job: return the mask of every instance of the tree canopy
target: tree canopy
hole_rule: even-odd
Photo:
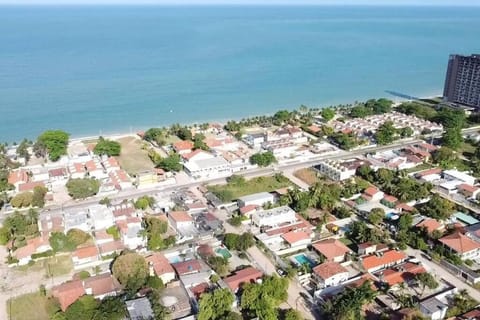
[[[256,244],[253,236],[254,235],[248,232],[244,232],[244,233],[240,235],[233,233],[226,233],[223,241],[225,245],[228,249],[240,251],[244,251]]]
[[[100,137],[97,143],[94,148],[93,152],[98,155],[117,156],[119,156],[121,152],[121,145],[119,142],[111,140],[104,139],[103,137]]]
[[[211,320],[224,319],[225,316],[228,315],[234,301],[234,297],[229,289],[217,289],[210,293],[204,293],[201,297],[199,303],[199,309],[198,320]]]
[[[375,134],[375,138],[376,142],[380,145],[384,145],[392,143],[394,141],[397,134],[397,131],[392,121],[387,121],[378,127],[378,128]]]
[[[265,167],[270,165],[274,163],[276,163],[276,159],[274,155],[271,151],[266,151],[268,152],[263,152],[255,154],[250,157],[250,163],[255,165],[255,164],[261,167]]]
[[[149,275],[147,263],[144,257],[139,254],[132,252],[127,252],[117,257],[114,261],[112,267],[112,272],[115,277],[126,289],[128,291],[132,293],[136,293],[146,282]]]
[[[435,219],[442,220],[448,219],[453,213],[455,208],[455,204],[446,199],[443,198],[435,193],[429,201],[425,203],[420,205],[418,209],[420,213],[424,215]]]
[[[324,120],[328,122],[328,121],[332,120],[335,116],[335,111],[333,109],[329,108],[325,108],[321,110],[321,115]]]
[[[158,146],[162,146],[166,144],[166,139],[168,135],[168,133],[166,129],[160,128],[149,128],[144,134],[143,139],[150,142],[155,142]]]
[[[72,198],[77,199],[84,199],[96,195],[99,191],[100,186],[100,182],[96,179],[84,178],[80,178],[76,179],[71,179],[67,182],[66,186],[69,194]]]
[[[34,147],[34,150],[37,156],[45,157],[47,154],[51,161],[55,161],[59,160],[61,156],[67,154],[67,149],[69,138],[69,134],[63,131],[59,130],[49,130],[42,133],[37,139],[37,141]]]

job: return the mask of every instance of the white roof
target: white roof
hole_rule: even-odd
[[[204,169],[208,169],[217,167],[226,166],[230,164],[222,157],[220,156],[214,157],[213,155],[211,158],[205,159],[195,160],[191,160],[184,164],[185,167],[190,171],[196,171]]]
[[[279,207],[271,209],[258,212],[254,213],[260,217],[275,216],[277,216],[285,214],[291,214],[291,213],[295,214],[295,210],[294,212],[290,207],[286,206],[283,206]]]
[[[445,174],[453,177],[464,182],[470,181],[471,180],[475,180],[476,178],[464,172],[462,172],[455,170],[445,170],[444,173]]]
[[[440,183],[440,188],[441,187],[448,190],[455,190],[457,187],[458,186],[463,183],[462,181],[458,180],[452,180],[450,181],[445,182],[441,184]]]
[[[273,195],[267,192],[259,192],[261,193],[257,193],[244,196],[239,198],[238,200],[240,200],[244,202],[248,202],[258,200],[269,199],[273,198]]]

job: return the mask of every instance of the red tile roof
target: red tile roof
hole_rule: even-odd
[[[404,211],[411,212],[415,210],[415,208],[404,203],[401,203],[397,204],[395,208],[398,209],[400,209]]]
[[[200,260],[193,259],[195,260],[190,260],[182,262],[180,262],[172,264],[173,268],[174,268],[178,275],[182,275],[199,272],[201,269],[201,265],[199,261]]]
[[[205,151],[201,149],[198,149],[194,151],[189,153],[185,154],[182,155],[182,158],[188,161],[189,160],[195,156],[202,153],[206,153]]]
[[[426,228],[426,229],[428,233],[432,233],[436,230],[443,228],[443,225],[438,221],[436,219],[426,218],[416,225],[416,227],[421,228]]]
[[[328,239],[312,244],[313,248],[324,256],[329,260],[333,260],[335,258],[340,256],[344,256],[351,251],[348,247],[338,240],[336,239]]]
[[[90,277],[84,280],[83,284],[86,291],[90,294],[97,296],[104,295],[115,292],[119,289],[119,285],[115,281],[110,273],[103,274]],[[91,293],[87,290],[91,288]]]
[[[45,184],[42,182],[38,182],[39,181],[35,182],[29,182],[18,185],[20,186],[18,187],[20,192],[31,191],[36,187],[38,186],[42,186],[45,187]]]
[[[168,213],[169,217],[171,217],[174,221],[179,222],[184,222],[193,221],[193,219],[187,212],[183,211],[172,211]]]
[[[313,133],[317,133],[321,131],[321,127],[320,129],[319,127],[315,125],[312,125],[307,128],[307,129]]]
[[[438,148],[435,146],[431,144],[427,143],[422,143],[417,146],[431,152],[434,151],[436,151]]]
[[[111,253],[120,251],[124,249],[125,249],[125,247],[122,241],[118,240],[117,241],[107,242],[109,243],[100,244],[99,247],[100,254],[105,255],[111,254]]]
[[[303,231],[292,231],[281,235],[282,238],[287,242],[292,245],[296,243],[297,242],[305,240],[311,240],[310,235]]]
[[[99,252],[97,247],[92,245],[93,246],[90,246],[79,248],[75,250],[72,256],[75,257],[77,257],[79,259],[83,259],[91,257],[95,257],[98,256]]]
[[[236,292],[243,283],[249,283],[263,277],[263,273],[259,270],[255,268],[251,267],[247,267],[247,268],[237,271],[232,275],[224,279],[225,282],[233,292]]]
[[[363,268],[368,271],[368,270],[382,266],[387,265],[405,260],[407,257],[405,253],[401,251],[389,250],[378,256],[376,255],[371,255],[367,257],[363,258],[362,263]]]
[[[381,281],[387,283],[391,286],[410,280],[417,274],[423,273],[427,272],[423,266],[409,262],[406,263],[401,265],[395,268],[390,268],[383,271],[381,275],[377,275]]]
[[[344,273],[347,272],[348,274],[348,270],[344,267],[338,263],[334,262],[325,262],[313,268],[313,273],[325,280],[330,278],[331,277],[340,273]]]
[[[154,253],[150,256],[146,257],[146,259],[147,263],[151,264],[157,276],[160,276],[167,273],[175,273],[175,272],[173,268],[166,257],[163,254],[159,253]]]
[[[454,233],[446,236],[439,239],[440,242],[457,252],[463,254],[480,248],[480,244],[477,242],[472,240],[466,236],[458,232]]]
[[[395,203],[399,200],[395,197],[390,195],[384,195],[384,198],[383,199],[388,202],[393,203]]]
[[[194,146],[193,142],[192,142],[188,140],[184,140],[174,143],[173,146],[174,150],[178,152],[181,151],[191,150]]]
[[[251,204],[252,205],[243,206],[245,207],[240,208],[240,213],[244,215],[245,214],[250,212],[256,210],[259,206]]]
[[[76,280],[67,282],[52,288],[52,295],[57,298],[60,304],[62,311],[64,311],[79,298],[85,294],[85,291],[81,280]]]
[[[477,191],[478,189],[479,191],[479,188],[468,184],[463,183],[465,184],[460,184],[457,188],[462,190],[466,190],[465,191],[473,193]]]
[[[67,176],[67,172],[66,168],[56,168],[48,171],[49,175],[49,177],[60,177]]]
[[[24,182],[24,183],[28,182],[29,178],[27,171],[23,169],[19,169],[11,172],[10,173],[8,179],[8,183],[13,184],[15,184],[19,182]]]
[[[438,174],[442,173],[442,169],[440,168],[433,168],[431,169],[426,170],[416,173],[417,178],[418,177],[421,177],[434,174]]]
[[[365,194],[371,197],[372,196],[373,196],[380,191],[375,187],[371,186],[369,187],[368,188],[364,190],[364,194]]]

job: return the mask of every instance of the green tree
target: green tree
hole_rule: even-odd
[[[301,313],[293,309],[288,309],[285,314],[284,320],[302,320],[304,319],[301,314]]]
[[[125,319],[126,314],[126,310],[125,305],[121,298],[116,296],[107,296],[101,300],[98,306],[94,316],[92,319],[97,320],[120,320]]]
[[[95,179],[85,178],[82,179],[71,179],[67,182],[66,186],[69,194],[72,198],[77,199],[84,199],[95,195],[98,193],[100,186],[100,182]]]
[[[258,153],[251,156],[250,159],[250,163],[255,165],[255,164],[261,167],[266,167],[274,163],[276,163],[276,159],[272,151],[268,151],[266,152]]]
[[[212,256],[207,259],[209,265],[211,266],[213,270],[221,276],[224,276],[228,274],[229,270],[229,266],[228,259],[227,259],[223,257],[216,256]]]
[[[34,150],[36,150],[37,155],[44,156],[48,154],[48,156],[51,161],[55,161],[59,160],[61,156],[67,154],[67,149],[69,138],[69,134],[63,131],[59,130],[49,130],[42,133],[37,139],[36,146],[34,146]]]
[[[144,134],[143,139],[150,142],[155,142],[158,146],[162,146],[166,144],[167,133],[165,129],[157,128],[149,128]]]
[[[384,145],[392,143],[395,139],[395,138],[397,131],[392,121],[387,121],[378,127],[378,128],[375,134],[375,138],[376,142],[380,145]]]
[[[66,320],[91,320],[95,314],[98,306],[98,302],[92,295],[86,295],[81,297],[71,305],[67,309],[65,312],[65,316]]]
[[[155,200],[153,197],[149,196],[144,196],[140,197],[135,201],[134,206],[137,209],[145,210],[149,207],[152,208],[155,204]]]
[[[186,127],[180,127],[176,132],[176,134],[180,139],[185,140],[192,140],[192,133],[190,129]]]
[[[205,137],[203,134],[198,133],[194,136],[193,140],[194,144],[194,149],[210,150],[209,149],[209,148],[205,142],[204,143]]]
[[[436,194],[426,203],[422,204],[419,208],[419,212],[424,215],[435,219],[442,220],[448,219],[452,215],[454,211],[455,207],[454,203],[451,202],[443,198]]]
[[[198,320],[212,320],[221,319],[228,315],[234,301],[234,297],[229,289],[217,289],[210,293],[206,293],[201,296],[199,303],[199,309]]]
[[[277,308],[281,303],[287,299],[288,295],[287,291],[289,282],[287,278],[280,278],[275,276],[265,278],[262,284],[254,284],[250,283],[244,284],[241,299],[241,308],[250,316],[255,316],[262,320],[273,320],[278,319]]]
[[[17,208],[28,207],[32,204],[33,198],[33,193],[31,192],[22,192],[13,197],[10,202],[11,206]]]
[[[148,269],[146,261],[144,257],[136,253],[131,252],[127,252],[117,257],[114,261],[112,267],[112,272],[116,279],[124,286],[127,291],[131,293],[135,293],[144,286],[147,280],[149,274]]]
[[[169,156],[165,158],[161,158],[159,161],[156,165],[159,168],[161,168],[167,171],[171,171],[178,172],[182,170],[183,166],[181,162],[181,158],[180,155],[174,153],[169,155]]]
[[[91,239],[91,236],[87,233],[82,230],[74,228],[69,230],[66,235],[69,242],[75,246],[76,247],[80,246],[80,245],[85,243]]]
[[[399,130],[400,136],[403,138],[412,137],[414,133],[413,129],[410,127],[404,127]]]
[[[321,115],[324,120],[328,122],[328,121],[332,120],[335,116],[335,111],[333,109],[329,108],[325,108],[321,110]]]
[[[442,141],[444,146],[448,147],[454,150],[456,150],[462,145],[463,141],[462,132],[461,133],[461,128],[447,128],[444,132],[442,136]]]
[[[433,162],[440,165],[441,167],[446,169],[454,167],[457,162],[458,158],[458,157],[455,151],[454,152],[451,148],[444,146],[443,146],[437,150],[432,154],[432,158]]]
[[[117,156],[119,156],[121,152],[121,145],[119,142],[106,139],[100,136],[98,141],[94,148],[93,152],[98,155]]]
[[[49,242],[51,247],[54,252],[64,252],[73,251],[76,249],[76,245],[70,241],[66,235],[64,233],[60,232],[52,232],[49,238]]]
[[[275,113],[273,117],[274,121],[277,121],[277,123],[281,123],[285,122],[289,120],[291,116],[291,113],[287,110],[280,110]]]
[[[45,204],[45,196],[48,190],[46,187],[42,186],[37,186],[35,187],[34,188],[32,198],[32,203],[31,201],[32,206],[37,207],[43,208]]]
[[[423,272],[425,273],[420,273],[415,275],[415,279],[422,287],[422,294],[423,296],[423,292],[427,286],[431,290],[438,288],[439,284],[431,274],[427,272]]]
[[[18,146],[16,150],[16,152],[20,157],[24,158],[27,164],[30,158],[30,154],[28,150],[30,144],[27,139],[24,139]]]
[[[379,208],[376,208],[372,209],[368,216],[368,219],[370,223],[374,225],[378,225],[382,222],[385,217],[385,212],[383,209]]]

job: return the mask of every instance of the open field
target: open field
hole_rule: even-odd
[[[305,169],[300,169],[294,172],[293,175],[297,178],[301,180],[310,186],[314,185],[315,183],[319,181],[317,174],[315,170],[311,168],[303,168]]]
[[[121,166],[128,174],[133,175],[137,174],[139,172],[153,169],[154,168],[153,164],[148,156],[147,150],[142,150],[142,141],[133,137],[125,137],[117,140],[122,146],[121,153],[117,158]]]
[[[254,178],[249,180],[235,181],[231,181],[225,185],[218,185],[208,186],[207,188],[225,202],[229,202],[243,196],[255,193],[264,192],[270,192],[285,187],[292,186],[290,180],[282,175],[278,174],[273,176],[266,176]]]
[[[45,259],[36,261],[33,265],[29,265],[21,266],[14,269],[24,272],[43,272],[46,278],[52,277],[52,275],[55,277],[68,274],[73,270],[73,267],[70,255],[63,255],[59,256],[51,257]]]
[[[38,292],[32,293],[23,295],[13,298],[7,302],[7,308],[9,315],[9,319],[14,320],[47,320],[58,310],[56,305],[54,301],[45,296],[43,296]]]

